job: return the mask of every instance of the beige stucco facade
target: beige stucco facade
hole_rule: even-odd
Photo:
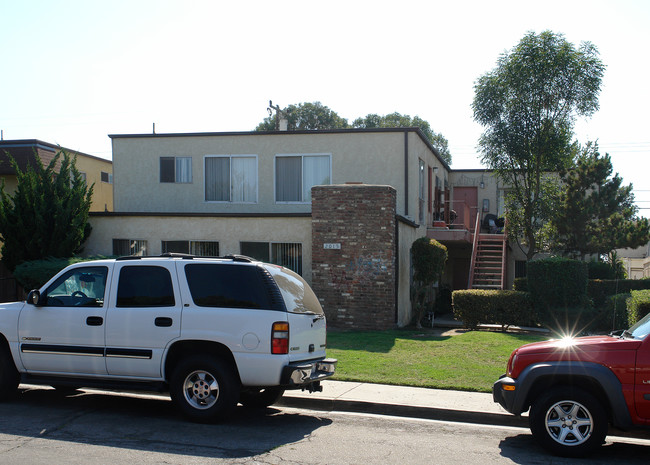
[[[91,256],[96,255],[111,255],[113,239],[147,240],[147,255],[161,255],[163,241],[210,241],[219,242],[219,255],[239,254],[241,241],[258,242],[275,242],[298,243],[302,244],[303,276],[306,280],[311,281],[311,268],[303,265],[311,262],[311,220],[308,216],[302,217],[244,218],[230,217],[157,215],[138,216],[114,214],[105,216],[91,216],[90,221],[93,231],[85,246],[84,254]]]
[[[353,182],[392,185],[397,191],[398,214],[417,220],[418,194],[418,163],[421,158],[427,166],[439,167],[442,172],[445,166],[415,131],[373,132],[321,132],[303,133],[245,133],[225,134],[113,136],[115,212],[171,212],[269,214],[310,212],[310,202],[278,202],[275,197],[275,160],[277,156],[310,155],[322,155],[330,158],[330,184],[343,184]],[[258,180],[256,201],[251,202],[213,202],[205,200],[205,180],[204,169],[205,157],[210,155],[249,156],[256,158]],[[160,157],[191,157],[191,182],[175,183],[160,183]]]

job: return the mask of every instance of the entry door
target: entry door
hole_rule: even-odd
[[[116,263],[114,275],[118,281],[112,292],[111,299],[112,304],[107,316],[106,329],[106,364],[109,375],[129,376],[159,379],[163,375],[161,366],[163,355],[169,343],[180,336],[182,304],[175,275],[175,262],[171,259],[168,263],[148,264],[143,261],[125,261]]]
[[[452,209],[456,211],[457,217],[456,221],[452,224],[463,225],[469,230],[473,230],[475,223],[478,210],[478,191],[477,187],[453,187],[453,198]]]
[[[101,266],[82,266],[70,270],[60,277],[42,293],[41,302],[38,306],[29,304],[25,304],[19,318],[18,327],[21,360],[28,372],[53,373],[77,373],[83,375],[106,375],[106,368],[104,354],[104,338],[106,307],[104,297],[109,267]]]

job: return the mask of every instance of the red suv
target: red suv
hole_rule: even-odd
[[[545,448],[556,454],[566,456],[582,456],[604,443],[609,423],[620,429],[650,426],[650,327],[650,313],[628,330],[607,336],[594,336],[562,339],[524,345],[513,352],[508,362],[507,371],[493,386],[493,399],[509,412],[518,415],[530,409],[529,423],[532,434]]]

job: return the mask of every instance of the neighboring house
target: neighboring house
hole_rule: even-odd
[[[8,154],[16,160],[20,169],[24,170],[29,166],[35,166],[36,156],[46,167],[52,160],[58,151],[63,149],[77,158],[76,166],[89,185],[95,184],[90,211],[111,211],[113,207],[112,162],[104,159],[65,148],[35,139],[27,140],[0,140],[0,176],[5,186],[5,192],[12,195],[17,186],[17,179],[15,171],[11,165]],[[24,298],[22,290],[11,273],[0,263],[0,301],[9,301]]]
[[[628,248],[616,250],[617,255],[624,263],[627,273],[629,279],[637,279],[650,278],[650,243],[634,249]]]
[[[16,177],[15,172],[9,161],[7,154],[11,155],[17,162],[20,169],[24,170],[29,165],[34,165],[37,156],[45,167],[50,163],[58,151],[65,150],[71,155],[77,157],[76,167],[85,178],[88,185],[94,184],[91,211],[111,211],[113,207],[112,162],[102,158],[68,149],[39,140],[32,139],[28,140],[0,140],[0,178],[4,179],[6,192],[13,193],[16,188]]]
[[[411,265],[409,249],[414,240],[425,235],[439,240],[449,247],[450,262],[444,280],[455,288],[468,287],[477,214],[481,222],[488,213],[499,214],[500,189],[488,172],[473,170],[452,171],[418,128],[392,128],[315,131],[112,135],[114,171],[114,211],[91,214],[93,232],[85,248],[86,254],[149,255],[172,252],[211,256],[233,254],[247,255],[291,268],[310,282],[319,296],[332,326],[362,328],[403,326],[411,322],[410,289]],[[515,265],[509,272],[513,281]]]

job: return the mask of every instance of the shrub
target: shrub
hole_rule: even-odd
[[[627,303],[627,313],[629,326],[632,326],[650,312],[650,290],[639,290],[637,291],[631,291],[631,296]]]
[[[475,289],[454,291],[452,295],[454,316],[463,322],[464,326],[471,329],[476,327],[480,324],[499,324],[504,327],[511,325],[532,325],[536,323],[528,293],[515,291],[489,290],[481,290]]]
[[[590,328],[592,331],[600,333],[608,333],[615,330],[628,328],[627,315],[627,301],[632,295],[628,293],[622,293],[610,296],[607,296],[603,305],[596,308],[594,321]]]
[[[514,279],[513,288],[515,291],[528,292],[528,282],[526,277],[519,277],[521,278],[516,278]]]
[[[434,299],[433,295],[433,286],[439,279],[447,259],[448,254],[446,246],[433,239],[423,237],[414,241],[411,247],[411,254],[413,266],[413,283],[410,290],[415,322],[417,327],[421,327],[421,320],[426,310],[433,310]]]
[[[624,280],[589,280],[588,285],[588,294],[596,308],[600,308],[604,306],[608,297],[617,294],[622,294],[629,293],[633,290],[637,290],[650,289],[650,280],[646,279],[638,280],[633,280],[628,279]]]
[[[575,313],[569,309],[581,310],[590,306],[587,290],[587,264],[581,261],[562,258],[551,258],[540,260],[535,260],[528,263],[528,288],[531,295],[532,304],[543,323],[553,323],[560,320],[560,315],[553,314],[561,310],[568,310],[564,314]]]
[[[64,268],[71,264],[86,261],[107,258],[103,256],[95,256],[97,257],[79,258],[81,257],[63,258],[48,258],[40,260],[35,260],[24,262],[17,266],[14,272],[14,275],[19,284],[27,291],[42,287],[47,281]]]
[[[591,261],[587,263],[588,267],[588,279],[616,279],[616,271],[610,263],[604,262],[595,261]]]

